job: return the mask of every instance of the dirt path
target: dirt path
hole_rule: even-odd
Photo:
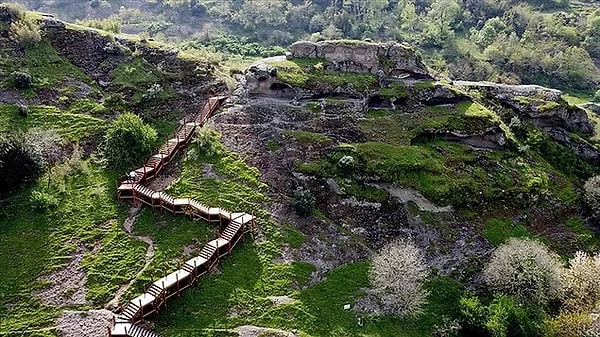
[[[128,289],[148,267],[152,261],[154,256],[155,245],[151,237],[136,235],[133,232],[133,226],[139,215],[141,208],[139,207],[132,207],[129,212],[129,216],[125,220],[123,226],[126,232],[132,237],[147,244],[148,247],[145,256],[145,261],[144,265],[132,279],[127,283],[121,286],[112,299],[106,304],[105,308],[111,310],[118,308],[120,299]]]

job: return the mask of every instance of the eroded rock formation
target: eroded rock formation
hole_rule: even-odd
[[[361,41],[330,40],[318,42],[300,41],[293,44],[290,48],[290,57],[295,58],[321,58],[328,62],[324,64],[325,70],[376,74],[394,78],[415,78],[422,79],[431,77],[426,67],[419,56],[413,48],[403,44],[393,43],[376,43]]]

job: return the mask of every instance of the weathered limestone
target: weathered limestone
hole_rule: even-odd
[[[414,49],[404,44],[392,43],[375,43],[362,41],[330,40],[317,42],[301,41],[292,44],[289,49],[291,58],[321,58],[329,62],[324,64],[325,70],[364,73],[379,74],[383,73],[386,77],[405,78],[409,77],[422,79],[431,77],[426,67]]]

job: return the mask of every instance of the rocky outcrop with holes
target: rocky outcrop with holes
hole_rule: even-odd
[[[419,56],[413,48],[404,44],[392,43],[377,43],[358,41],[331,40],[318,42],[300,41],[290,45],[290,56],[294,58],[320,58],[326,60],[325,70],[376,74],[394,78],[431,78],[427,69]]]

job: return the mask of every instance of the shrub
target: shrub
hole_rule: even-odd
[[[600,102],[600,89],[596,91],[594,96],[593,99],[594,102]]]
[[[12,21],[24,18],[27,8],[21,4],[17,3],[3,3],[5,4],[0,4],[0,7],[4,8],[7,11],[10,16],[10,20]]]
[[[57,208],[59,203],[58,199],[52,195],[45,192],[39,191],[33,191],[30,196],[29,201],[30,199],[31,206],[34,210],[41,211],[41,212],[51,210]]]
[[[488,314],[485,324],[486,330],[491,337],[524,337],[539,336],[539,332],[541,323],[541,312],[537,306],[524,306],[518,303],[518,300],[510,296],[500,295],[493,300],[488,306],[486,310]]]
[[[142,101],[147,102],[152,101],[157,99],[162,91],[163,91],[163,87],[159,84],[157,83],[153,83],[146,91],[143,95],[142,97]]]
[[[155,129],[148,125],[144,124],[140,117],[131,113],[123,113],[110,126],[105,136],[103,147],[103,156],[106,161],[108,166],[112,168],[119,168],[136,164],[145,158],[150,155],[157,140],[157,134]]]
[[[306,216],[312,213],[313,207],[314,209],[315,200],[311,192],[302,188],[303,187],[298,187],[294,192],[294,204],[297,214],[302,216]]]
[[[21,117],[27,117],[27,116],[29,113],[29,109],[26,105],[20,104],[18,106],[18,112]]]
[[[197,129],[196,134],[192,141],[190,145],[190,149],[188,153],[190,158],[205,157],[217,157],[223,154],[224,150],[223,146],[220,142],[220,133],[214,129],[205,127]]]
[[[486,307],[482,305],[477,297],[462,297],[459,302],[459,307],[460,313],[462,320],[462,330],[468,335],[474,335],[481,334],[485,329],[485,324],[487,309]]]
[[[511,238],[508,242],[498,247],[493,253],[490,261],[483,271],[483,275],[486,282],[494,291],[516,296],[519,300],[539,304],[545,304],[549,301],[558,298],[562,292],[561,283],[562,265],[559,257],[553,253],[543,244],[533,240]]]
[[[569,268],[565,270],[563,280],[565,291],[564,303],[565,309],[569,312],[590,312],[595,308],[597,303],[600,298],[600,254],[593,257],[583,252],[577,252],[573,258],[569,262]]]
[[[421,252],[413,243],[407,241],[399,240],[391,243],[383,247],[379,254],[374,257],[372,261],[371,274],[371,282],[374,290],[384,307],[384,312],[389,312],[402,317],[412,317],[416,316],[422,312],[422,308],[429,293],[424,289],[423,284],[429,273],[429,269]]]
[[[32,45],[38,43],[41,39],[40,30],[38,25],[32,21],[23,19],[16,21],[12,22],[9,28],[9,35],[10,39],[17,43],[19,46],[24,47],[28,45]]]
[[[570,337],[595,336],[591,334],[587,335],[592,328],[592,322],[589,314],[569,313],[563,313],[554,318],[545,320],[543,329],[544,331],[544,336],[549,337]]]
[[[13,136],[11,135],[0,138],[0,193],[8,192],[20,186],[20,185],[34,181],[43,171],[45,163],[42,153],[37,151],[35,147],[28,143],[26,138],[22,136]]]
[[[592,215],[596,220],[600,220],[600,175],[588,179],[584,185],[584,192],[585,190],[584,197],[585,201],[591,211]]]
[[[338,167],[342,170],[346,171],[347,170],[352,170],[355,166],[356,163],[354,157],[353,157],[349,155],[343,155],[338,161]]]
[[[103,105],[107,108],[120,111],[124,109],[126,104],[125,100],[123,95],[119,93],[114,93],[116,94],[111,94],[107,96],[104,100]]]
[[[32,87],[33,85],[33,81],[32,76],[28,73],[19,71],[15,71],[10,74],[10,77],[14,86],[15,87],[19,89],[27,89]]]

